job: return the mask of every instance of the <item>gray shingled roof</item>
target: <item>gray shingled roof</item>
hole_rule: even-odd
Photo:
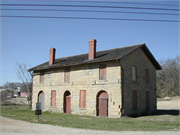
[[[96,52],[96,56],[93,60],[89,60],[88,57],[88,53],[79,55],[72,56],[59,58],[55,59],[55,64],[51,65],[49,65],[49,61],[37,66],[30,69],[28,70],[31,71],[42,70],[47,69],[60,67],[64,67],[76,65],[82,64],[93,63],[99,62],[108,61],[116,59],[121,59],[135,50],[139,48],[141,48],[142,49],[153,64],[157,70],[161,69],[161,67],[154,57],[153,56],[149,50],[146,46],[145,44],[139,44],[137,45],[130,46],[119,48],[113,49],[101,51]]]

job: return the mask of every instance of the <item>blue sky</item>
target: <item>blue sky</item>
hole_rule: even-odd
[[[1,31],[0,46],[1,51],[0,60],[0,85],[2,85],[6,82],[20,82],[17,77],[16,72],[16,62],[21,63],[25,63],[30,67],[36,66],[49,60],[49,49],[53,47],[56,48],[56,58],[81,54],[88,53],[88,41],[91,39],[97,39],[97,51],[110,49],[143,43],[145,43],[154,56],[157,60],[169,58],[174,58],[178,55],[179,45],[179,22],[164,22],[142,21],[132,21],[98,20],[76,19],[64,19],[32,18],[1,17],[1,23],[0,27]],[[110,18],[133,19],[170,20],[179,20],[179,16],[167,15],[154,15],[142,14],[110,13],[104,13],[100,12],[92,13],[83,12],[47,11],[29,11],[1,10],[1,15],[22,16],[36,16],[77,17]],[[152,4],[162,4],[179,5],[179,1],[114,1],[117,2],[130,2],[131,4],[123,3],[106,3],[98,2],[100,3],[86,2],[75,2],[53,1],[24,1],[1,1],[1,4],[39,4],[63,5],[67,4],[72,5],[84,5],[117,6],[153,8],[179,9],[179,6],[173,6],[151,5]],[[112,11],[135,12],[167,13],[179,14],[178,11],[145,10],[123,9],[88,8],[56,7],[45,7],[41,6],[35,7],[22,7],[3,6],[1,5],[1,9],[10,9],[14,8],[19,9],[50,9],[73,10],[85,10]],[[133,4],[131,3],[149,3],[148,5],[144,4]]]

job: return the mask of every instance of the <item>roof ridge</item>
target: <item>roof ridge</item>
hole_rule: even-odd
[[[63,59],[73,57],[83,55],[89,54],[87,53],[83,53],[85,54],[81,54],[69,56],[64,57],[56,58],[56,60],[59,59],[65,58]]]
[[[110,49],[99,51],[98,52],[108,51],[118,49],[126,48],[136,46],[140,46],[146,44],[144,43],[140,44],[133,45],[121,47],[118,48]]]
[[[117,48],[104,50],[99,51],[95,52],[97,53],[105,51],[111,51],[112,50],[126,48],[136,46],[144,45],[146,43],[141,43],[143,44],[139,44],[127,46]],[[75,55],[69,56],[68,56],[57,58],[54,60],[62,59],[65,58],[63,59],[77,56],[84,55],[85,55],[89,53],[84,53],[82,54]]]

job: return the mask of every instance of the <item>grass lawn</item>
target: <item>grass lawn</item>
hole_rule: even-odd
[[[40,121],[39,123],[45,124],[58,125],[64,127],[68,127],[79,128],[97,130],[119,131],[160,131],[179,130],[179,120],[180,116],[178,112],[173,113],[169,112],[165,113],[161,111],[156,114],[158,115],[145,116],[134,118],[129,117],[115,118],[103,118],[87,116],[77,115],[67,114],[44,112],[39,117]],[[13,119],[20,120],[21,120],[34,123],[37,122],[37,116],[36,116],[34,111],[28,109],[28,105],[12,105],[10,106],[1,106],[1,116]]]

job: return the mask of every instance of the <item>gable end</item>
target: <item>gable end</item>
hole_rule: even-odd
[[[141,48],[142,50],[148,58],[152,63],[156,69],[157,70],[161,70],[162,68],[156,60],[152,54],[146,46],[147,45],[143,45]]]

